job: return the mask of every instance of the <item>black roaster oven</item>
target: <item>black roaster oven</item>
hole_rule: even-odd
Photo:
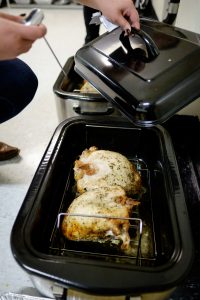
[[[200,49],[196,34],[149,19],[141,19],[141,31],[132,30],[132,34],[126,37],[119,27],[79,49],[75,56],[75,71],[94,86],[106,100],[119,109],[123,116],[83,116],[66,119],[57,128],[42,158],[12,229],[11,238],[11,246],[13,254],[18,263],[28,272],[35,282],[39,280],[49,284],[51,290],[55,286],[73,290],[95,298],[95,296],[124,296],[128,297],[141,296],[141,299],[167,299],[172,291],[187,277],[193,264],[194,250],[186,202],[174,148],[168,131],[160,124],[165,122],[181,109],[199,96],[200,68]],[[73,242],[66,239],[62,234],[59,221],[75,196],[73,170],[73,164],[83,150],[94,145],[101,149],[113,150],[123,154],[134,163],[141,175],[145,191],[140,199],[141,203],[131,225],[136,228],[132,237],[136,250],[134,255],[126,255],[113,248],[89,242]],[[48,292],[42,292],[45,296],[49,296]]]

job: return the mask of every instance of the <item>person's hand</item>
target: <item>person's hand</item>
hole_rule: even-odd
[[[140,28],[139,16],[137,11],[134,5],[132,0],[80,0],[79,2],[83,4],[84,5],[89,6],[98,10],[109,20],[113,23],[118,25],[126,32],[130,31],[132,26],[133,27],[139,30]]]
[[[45,35],[47,30],[45,26],[41,24],[42,25],[36,26],[35,25],[29,26],[25,26],[22,22],[22,17],[18,16],[11,15],[3,13],[0,13],[0,34],[1,38],[0,49],[0,60],[6,60],[15,58],[21,54],[29,51],[35,41]]]

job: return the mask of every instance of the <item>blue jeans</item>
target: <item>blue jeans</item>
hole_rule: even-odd
[[[38,81],[36,76],[27,64],[20,60],[21,59],[16,58],[16,59],[4,61],[0,61],[0,124],[11,118],[15,116],[19,113],[30,103],[34,96],[38,86]]]

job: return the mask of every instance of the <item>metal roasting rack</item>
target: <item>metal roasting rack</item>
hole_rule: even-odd
[[[142,230],[143,226],[142,221],[140,218],[130,218],[120,217],[101,215],[82,214],[68,213],[59,213],[57,219],[57,229],[59,229],[61,224],[61,219],[63,216],[78,217],[94,218],[107,219],[111,219],[126,220],[130,221],[130,229],[133,228],[137,233],[138,238],[137,239],[138,242],[137,243],[136,260],[138,262],[141,249],[141,244]]]
[[[156,260],[157,253],[154,226],[151,194],[150,189],[150,171],[144,161],[136,157],[132,161],[142,176],[147,188],[142,196],[141,202],[145,202],[143,198],[146,198],[148,205],[147,209],[148,213],[148,217],[146,220],[146,216],[141,216],[137,209],[133,211],[130,218],[121,218],[113,216],[81,214],[69,214],[62,211],[66,211],[63,205],[69,197],[69,187],[71,179],[69,177],[69,181],[66,187],[57,217],[50,239],[49,250],[50,254],[61,256],[73,255],[76,253],[97,258],[108,259],[124,262],[130,261],[130,263],[141,266],[147,263],[149,265],[153,265]],[[61,227],[62,218],[67,215],[75,217],[77,216],[84,217],[100,218],[115,219],[120,219],[129,220],[130,223],[129,230],[131,250],[133,247],[133,251],[129,254],[110,250],[107,253],[107,250],[101,248],[101,244],[99,248],[94,246],[95,242],[87,241],[70,241],[62,234]],[[150,250],[145,248],[143,244],[150,244]],[[154,174],[159,170],[153,170]],[[148,190],[147,196],[146,194],[146,190]],[[100,244],[97,241],[96,244]]]

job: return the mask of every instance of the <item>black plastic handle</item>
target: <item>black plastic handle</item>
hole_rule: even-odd
[[[145,55],[139,57],[146,62],[149,62],[155,59],[159,54],[159,50],[157,46],[153,40],[147,33],[142,30],[136,30],[135,28],[131,28],[131,35],[138,35],[145,43],[146,48],[148,56],[147,58]],[[135,49],[132,48],[130,41],[130,35],[125,35],[125,32],[123,31],[120,36],[120,40],[121,42],[128,52],[128,55],[130,55],[134,56],[136,52]]]

